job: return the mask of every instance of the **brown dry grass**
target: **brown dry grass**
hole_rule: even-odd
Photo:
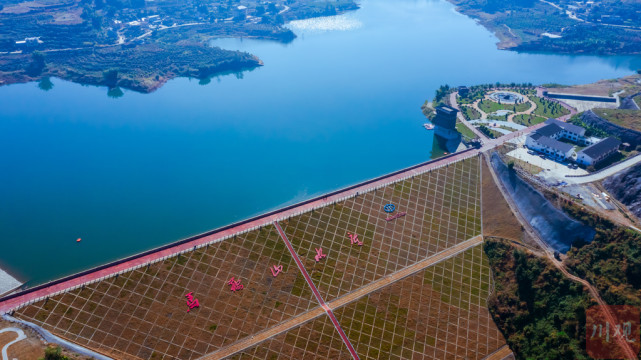
[[[637,110],[608,109],[593,109],[594,113],[603,118],[611,122],[620,126],[638,131],[641,131],[641,111]]]
[[[486,161],[482,161],[482,206],[483,236],[494,236],[508,239],[518,241],[522,239],[524,232],[520,223],[508,205],[503,195],[500,191],[491,174]]]
[[[270,327],[317,306],[303,280],[299,289],[297,279],[302,277],[288,251],[272,225],[258,230],[150,266],[125,273],[116,278],[112,278],[26,307],[16,312],[16,317],[37,323],[53,333],[118,359],[154,358],[181,359],[196,358]],[[227,282],[232,276],[241,279],[246,289],[236,293],[231,292]],[[191,291],[199,301],[200,307],[187,312],[185,295]],[[268,267],[278,264],[284,265],[284,272],[274,279]]]
[[[28,328],[20,325],[3,320],[0,320],[0,329],[11,327],[21,328],[24,332],[27,338],[11,345],[8,349],[7,354],[9,359],[32,360],[39,359],[44,356],[44,350],[46,346],[35,332]],[[13,341],[18,335],[14,332],[8,332],[0,334],[0,349],[5,346],[8,342]],[[80,355],[66,351],[62,353],[71,359],[80,359]],[[55,344],[51,344],[48,346],[56,346]]]
[[[601,80],[595,83],[548,89],[550,92],[555,93],[576,94],[598,96],[610,96],[614,93],[621,90],[625,90],[622,96],[630,95],[640,90],[641,90],[641,86],[635,81],[640,78],[638,75],[634,75],[617,79],[611,79]]]

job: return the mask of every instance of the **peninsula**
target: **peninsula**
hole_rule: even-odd
[[[588,54],[641,54],[641,3],[634,1],[595,0],[582,2],[565,0],[516,0],[512,1],[490,0],[448,0],[456,5],[458,11],[475,19],[498,36],[500,42],[496,45],[501,49],[507,49],[519,51],[564,53],[571,54],[583,53]]]
[[[293,0],[266,2],[254,0],[237,2],[215,1],[206,3],[198,0],[178,1],[112,0],[39,0],[33,1],[9,0],[0,5],[0,26],[4,29],[0,35],[0,85],[42,80],[44,89],[49,77],[56,77],[83,84],[108,86],[116,95],[120,87],[146,93],[156,90],[168,80],[175,77],[192,77],[205,81],[214,74],[243,71],[263,64],[257,57],[243,52],[231,51],[209,46],[209,40],[221,37],[236,37],[266,39],[287,43],[295,39],[295,33],[282,26],[286,21],[332,15],[359,8],[353,0],[328,1],[324,0],[307,1]]]

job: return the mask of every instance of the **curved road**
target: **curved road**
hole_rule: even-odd
[[[581,184],[588,183],[601,180],[607,177],[611,176],[615,174],[639,163],[641,163],[641,155],[638,155],[621,162],[602,171],[584,176],[578,177],[567,177],[566,175],[565,181],[569,183],[576,184]]]
[[[10,327],[11,328],[6,328],[0,329],[0,334],[6,332],[12,331],[18,334],[18,337],[12,341],[6,344],[2,349],[2,360],[9,360],[7,352],[8,348],[15,343],[16,343],[22,340],[26,339],[26,335],[24,333],[22,329],[18,328]]]

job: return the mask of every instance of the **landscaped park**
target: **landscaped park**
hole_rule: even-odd
[[[489,138],[497,138],[515,131],[519,131],[531,126],[544,122],[549,118],[562,118],[570,114],[569,110],[559,103],[543,97],[539,90],[529,85],[507,84],[503,85],[481,85],[472,87],[463,95],[459,94],[455,99],[461,110],[462,115]],[[465,125],[456,128],[465,131]],[[468,137],[474,137],[470,134],[462,133]]]
[[[489,315],[486,301],[493,287],[487,260],[481,248],[481,161],[477,155],[382,186],[375,187],[211,244],[21,307],[13,312],[14,317],[37,324],[57,336],[111,357],[121,359],[212,359],[221,358],[292,359],[325,358],[330,359],[483,358],[505,345],[505,341]]]

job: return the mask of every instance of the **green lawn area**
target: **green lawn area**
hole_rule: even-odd
[[[496,131],[484,125],[480,125],[482,126],[479,126],[479,130],[489,137],[493,139],[495,139],[501,137],[503,134]]]
[[[470,104],[480,99],[484,96],[485,93],[486,92],[480,89],[475,91],[471,90],[467,97],[460,97],[459,95],[458,100],[457,100],[459,104]]]
[[[621,126],[627,128],[639,131],[641,131],[641,110],[632,110],[610,109],[593,109],[594,112],[599,116],[613,123]]]
[[[461,122],[457,122],[456,127],[457,131],[461,133],[464,137],[471,139],[473,139],[477,138],[476,134],[470,129],[462,123]]]
[[[506,121],[508,116],[504,116],[488,115],[487,118],[489,120]]]
[[[539,116],[546,118],[557,118],[561,116],[571,113],[561,105],[553,101],[548,100],[534,96],[529,97],[537,106],[533,114]]]
[[[468,120],[474,120],[479,119],[481,118],[481,114],[475,109],[471,107],[465,106],[461,106],[461,111],[464,117]]]
[[[522,114],[514,117],[513,120],[515,123],[520,124],[526,126],[532,126],[540,123],[546,121],[546,118],[538,116],[532,114],[528,115],[526,114]]]
[[[491,100],[483,99],[478,105],[481,110],[488,114],[492,113],[499,110],[510,110],[516,112],[520,112],[528,110],[532,106],[526,102],[525,103],[513,105],[514,104],[499,104]]]

